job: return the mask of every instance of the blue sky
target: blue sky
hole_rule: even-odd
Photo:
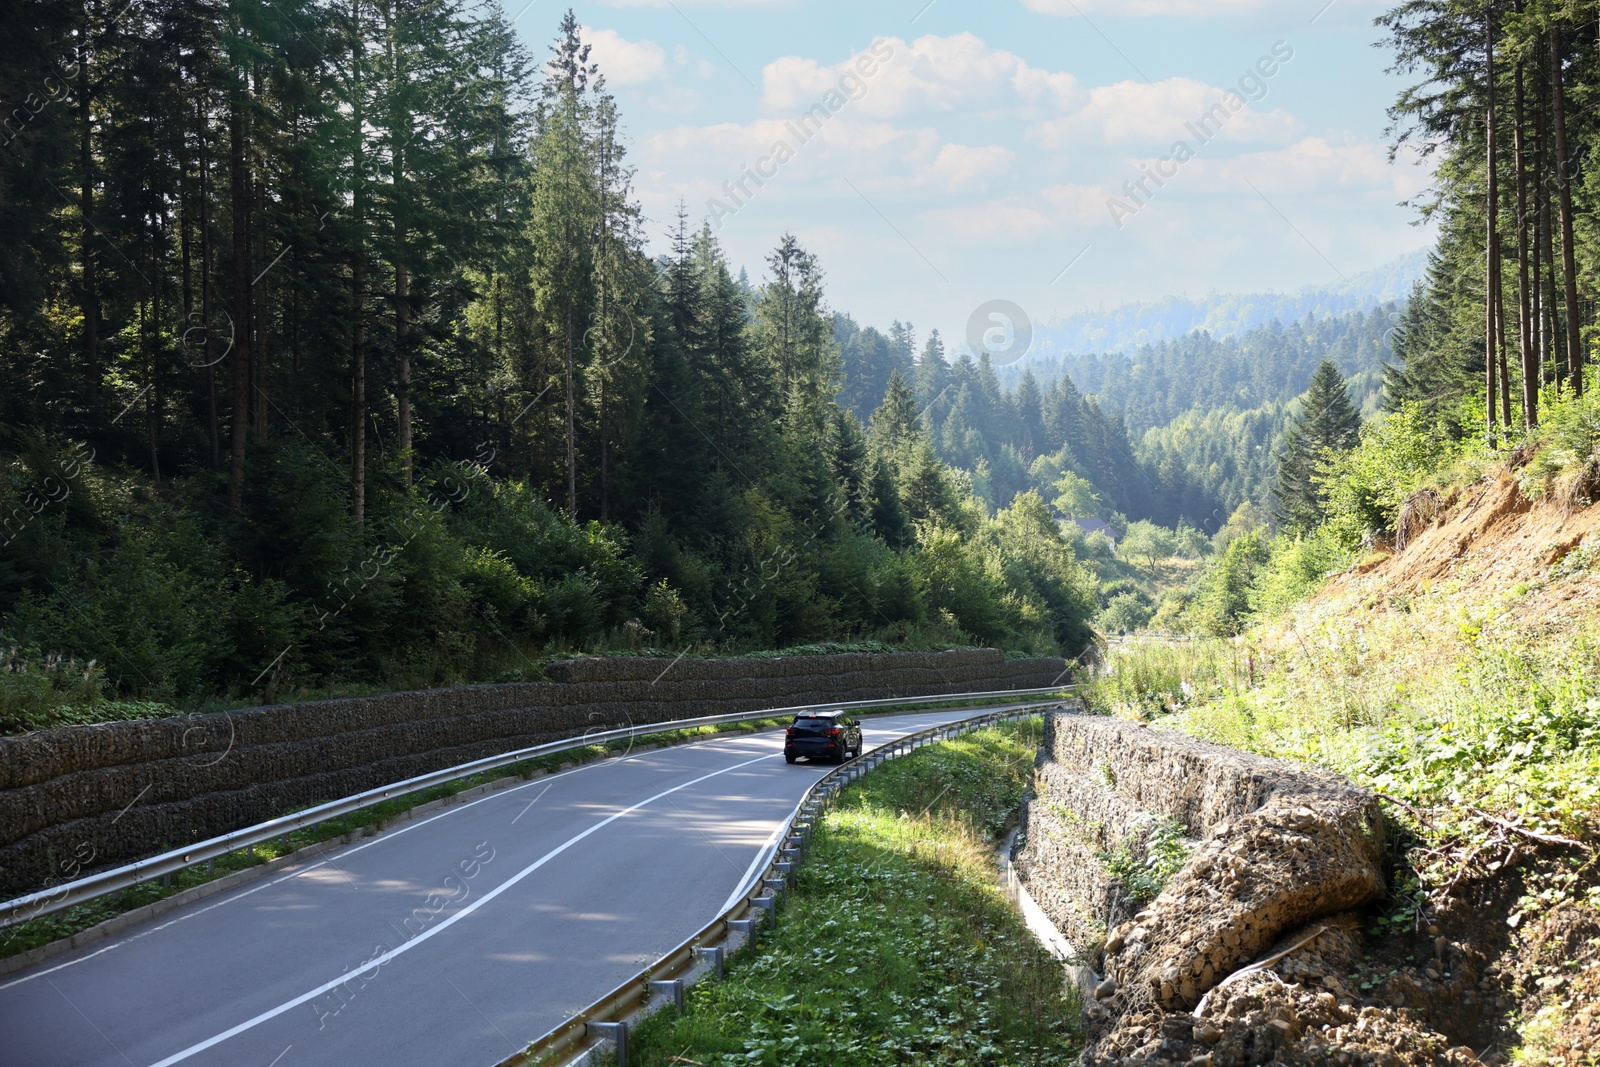
[[[778,235],[790,230],[821,259],[831,305],[881,329],[897,318],[959,338],[973,310],[988,300],[1009,299],[1042,323],[1074,311],[1172,295],[1285,290],[1338,282],[1430,243],[1401,201],[1426,187],[1430,175],[1408,158],[1389,164],[1383,137],[1387,107],[1400,87],[1371,20],[1385,5],[1363,0],[976,0],[598,0],[573,5],[622,111],[653,251],[660,251],[680,197],[695,220],[712,215],[731,262],[759,278]],[[542,60],[564,7],[556,0],[508,1],[525,42]]]

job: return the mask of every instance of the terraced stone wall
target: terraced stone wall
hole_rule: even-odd
[[[234,712],[55,729],[0,740],[0,896],[17,896],[77,871],[102,868],[238,829],[292,810],[487,756],[604,729],[801,704],[1048,686],[1059,682],[1066,668],[1061,659],[1008,660],[995,649],[936,653],[785,657],[734,660],[595,658],[559,662],[546,670],[551,682],[465,687],[254,708]]]

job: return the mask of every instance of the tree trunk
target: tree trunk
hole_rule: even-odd
[[[393,142],[391,183],[394,199],[394,256],[395,340],[398,365],[396,386],[397,416],[397,443],[404,485],[410,487],[414,482],[412,408],[410,392],[412,372],[410,337],[412,310],[409,302],[410,278],[407,260],[407,229],[404,211],[406,204],[404,151],[411,133],[407,113],[403,106],[391,107],[390,126]],[[407,77],[402,53],[391,32],[389,71],[393,81],[392,100],[398,106]]]
[[[396,246],[394,272],[396,349],[398,357],[397,380],[397,443],[405,486],[413,485],[413,458],[412,409],[410,393],[412,370],[410,343],[411,309],[409,301],[410,277],[405,261],[406,230],[400,214],[401,154],[397,149],[395,156],[394,184],[396,192]]]
[[[159,257],[153,257],[151,278],[155,279],[151,303],[151,333],[148,341],[146,375],[147,386],[145,412],[147,441],[150,455],[151,474],[156,490],[161,490],[161,473],[159,461],[159,445],[161,394],[157,369],[160,362],[163,313],[162,288],[164,266]],[[158,247],[163,247],[164,239],[158,226]],[[145,306],[141,303],[141,320]]]
[[[607,255],[607,242],[609,223],[607,214],[610,146],[608,129],[601,147],[599,179],[599,251],[597,259],[597,271],[599,286],[599,316],[601,350],[609,360],[612,351],[608,320]],[[609,453],[607,435],[607,411],[606,366],[599,370],[600,410],[599,426],[601,461],[601,522],[609,521]]]
[[[1547,345],[1546,306],[1543,285],[1542,265],[1545,258],[1545,231],[1543,225],[1542,205],[1545,200],[1544,178],[1546,153],[1545,148],[1544,108],[1538,94],[1534,94],[1534,118],[1531,124],[1533,135],[1532,171],[1533,177],[1530,190],[1529,224],[1532,228],[1532,241],[1530,255],[1530,331],[1533,342],[1534,362],[1540,366],[1541,380],[1543,380],[1543,360]]]
[[[1542,257],[1539,277],[1543,291],[1541,301],[1543,309],[1545,343],[1551,369],[1550,381],[1559,386],[1565,378],[1565,370],[1560,356],[1561,342],[1557,309],[1554,238],[1554,228],[1549,194],[1541,198]]]
[[[1551,30],[1551,90],[1562,249],[1562,261],[1565,303],[1567,367],[1574,395],[1581,396],[1583,392],[1583,362],[1576,275],[1573,215],[1570,187],[1570,159],[1567,148],[1562,73],[1562,54],[1559,26]]]
[[[253,435],[257,443],[265,442],[268,438],[269,370],[267,343],[270,324],[265,277],[271,270],[266,243],[265,182],[257,176],[252,182],[254,211],[252,217],[251,313],[253,342],[251,360],[253,383],[252,391]]]
[[[574,325],[574,313],[571,295],[569,293],[566,311],[565,368],[566,402],[566,440],[569,516],[576,521],[576,459],[575,436],[575,357],[573,333]]]
[[[351,515],[358,527],[364,523],[366,479],[365,475],[366,453],[365,427],[367,418],[364,304],[365,258],[364,225],[365,190],[364,181],[364,142],[361,74],[363,41],[359,0],[352,0],[352,67],[354,75],[353,108],[353,186],[352,213],[355,230],[352,258],[351,402],[350,425],[351,471]]]
[[[1496,129],[1494,80],[1495,76],[1492,14],[1486,10],[1485,31],[1487,81],[1486,138],[1486,288],[1485,298],[1486,425],[1491,444],[1495,435],[1497,374],[1498,370],[1496,304],[1494,295],[1498,286],[1499,264],[1497,224]]]
[[[414,482],[413,462],[412,407],[410,393],[412,374],[412,363],[409,345],[410,332],[409,273],[404,265],[397,262],[395,267],[396,319],[396,345],[398,353],[397,384],[397,446],[400,456],[404,484],[409,488]]]
[[[95,255],[92,246],[94,231],[92,220],[93,212],[92,87],[89,75],[89,5],[85,4],[85,23],[77,48],[77,95],[79,104],[81,185],[80,190],[80,254],[82,266],[82,307],[85,353],[85,373],[87,388],[87,405],[91,413],[95,412],[101,385],[98,340],[100,326]]]
[[[213,267],[213,252],[209,203],[209,159],[207,151],[208,132],[203,98],[197,105],[197,123],[199,131],[199,174],[201,273],[200,294],[201,302],[202,358],[204,366],[207,403],[207,444],[213,472],[221,469],[218,399],[214,352],[212,275]]]
[[[242,506],[246,437],[249,419],[249,320],[248,228],[249,203],[244,116],[244,88],[235,83],[230,100],[230,191],[233,292],[232,338],[233,388],[230,471],[228,500],[230,508],[237,510]]]
[[[1525,425],[1531,429],[1537,425],[1537,406],[1539,363],[1534,346],[1530,309],[1529,239],[1525,148],[1524,143],[1524,77],[1520,61],[1515,70],[1514,131],[1514,166],[1516,182],[1518,265],[1518,320],[1524,403]]]

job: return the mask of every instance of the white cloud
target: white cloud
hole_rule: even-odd
[[[855,175],[868,166],[880,173],[899,165],[924,166],[937,157],[938,135],[929,128],[903,129],[888,123],[852,121],[840,116],[820,126],[800,128],[794,120],[780,117],[760,120],[747,124],[726,123],[709,126],[682,126],[650,136],[644,142],[645,157],[669,167],[680,166],[683,160],[696,160],[696,171],[709,165],[730,179],[737,179],[742,167],[772,155],[775,144],[787,144],[794,158],[783,166],[785,174],[795,169],[808,169],[826,160],[848,160]]]
[[[709,61],[695,56],[686,46],[679,44],[674,48],[674,62],[678,65],[684,67],[692,67],[696,75],[704,80],[714,77],[717,67]]]
[[[629,41],[613,30],[582,27],[581,34],[584,41],[591,46],[591,57],[611,86],[639,85],[664,77],[666,70],[666,53],[660,46],[650,41]]]
[[[993,202],[960,206],[923,213],[922,218],[925,230],[962,244],[976,246],[1000,246],[1033,243],[1055,229],[1055,220],[1039,205],[1016,199],[1006,199]]]
[[[1389,163],[1386,146],[1370,141],[1330,142],[1320,137],[1307,137],[1282,148],[1247,154],[1224,160],[1198,159],[1184,171],[1195,170],[1196,186],[1225,191],[1243,188],[1246,179],[1267,197],[1337,192],[1367,192],[1398,200],[1412,196],[1426,188],[1432,181],[1431,167],[1415,167],[1406,162]]]
[[[1177,77],[1150,84],[1130,80],[1090,90],[1088,103],[1073,114],[1033,124],[1028,133],[1047,149],[1059,149],[1080,144],[1085,140],[1109,144],[1166,144],[1178,139],[1194,141],[1196,135],[1186,130],[1186,123],[1197,123],[1203,116],[1212,115],[1208,132],[1220,126],[1225,140],[1258,140],[1289,135],[1298,128],[1294,118],[1282,109],[1261,110],[1262,103],[1248,104],[1230,114],[1223,101],[1232,91],[1214,87],[1194,79]],[[1235,104],[1244,99],[1234,95]],[[1222,112],[1212,111],[1221,104]]]
[[[1054,217],[1071,227],[1089,227],[1110,224],[1111,218],[1107,205],[1110,195],[1104,187],[1096,185],[1063,184],[1042,189],[1041,195],[1050,206]]]
[[[672,6],[711,7],[767,7],[787,5],[792,0],[603,0],[605,6],[621,8],[662,8]]]
[[[949,143],[942,146],[932,165],[932,177],[951,194],[987,189],[992,179],[1009,172],[1015,156],[1011,150],[998,145],[976,147],[955,143]]]
[[[992,48],[970,32],[947,37],[926,36],[909,43],[897,37],[881,38],[840,64],[824,65],[813,59],[793,56],[777,60],[764,67],[764,105],[775,112],[805,109],[853,77],[866,84],[856,106],[867,116],[889,118],[933,112],[1011,111],[1021,107],[1059,111],[1080,103],[1083,95],[1076,79],[1071,74],[1042,70],[1010,52]]]
[[[923,214],[923,221],[932,230],[969,246],[1002,246],[1031,245],[1041,242],[1058,243],[1069,236],[1081,234],[1083,230],[1110,226],[1111,217],[1106,204],[1110,194],[1102,186],[1063,184],[1042,189],[1036,196],[1013,196],[930,211]]]
[[[1276,7],[1281,8],[1284,0],[1024,0],[1024,5],[1033,12],[1050,15],[1071,16],[1096,12],[1137,16],[1173,16],[1199,18],[1246,13]]]
[[[1229,17],[1271,11],[1281,13],[1286,0],[1023,0],[1024,6],[1035,13],[1068,17],[1098,13],[1116,16],[1147,17],[1177,17],[1195,20]],[[1318,16],[1325,6],[1332,7],[1335,2],[1341,7],[1366,11],[1391,6],[1388,0],[1303,0],[1290,0],[1294,4],[1303,9],[1308,20]]]

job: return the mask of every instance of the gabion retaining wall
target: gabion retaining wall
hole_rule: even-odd
[[[1241,752],[1185,735],[1080,712],[1050,713],[1035,779],[1036,794],[1025,814],[1026,846],[1016,862],[1030,893],[1052,919],[1107,975],[1090,1010],[1091,1040],[1085,1064],[1151,1063],[1162,1040],[1175,1040],[1161,1028],[1168,1017],[1183,1021],[1206,992],[1280,941],[1350,922],[1347,913],[1383,896],[1383,824],[1375,797],[1341,777]],[[1134,905],[1107,868],[1108,857],[1123,850],[1135,863],[1144,860],[1151,831],[1166,819],[1179,823],[1194,852],[1153,901]]]
[[[53,729],[0,740],[0,895],[15,896],[63,879],[248,826],[295,809],[509,750],[572,737],[590,730],[811,703],[1046,686],[1060,682],[1066,664],[1060,659],[1007,660],[995,649],[948,652],[804,656],[732,660],[596,658],[560,662],[546,670],[553,682],[475,686],[255,708],[232,712]]]

